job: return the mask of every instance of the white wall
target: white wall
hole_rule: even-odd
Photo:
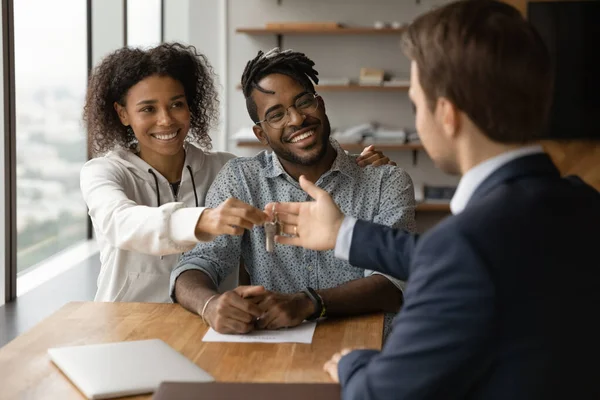
[[[226,0],[166,0],[165,5],[165,42],[171,42],[175,41],[195,46],[199,52],[205,55],[214,69],[219,97],[221,101],[220,114],[220,123],[209,133],[213,141],[213,150],[225,150],[226,144],[226,136],[223,132],[227,132],[227,122],[225,118],[225,103],[224,99],[225,93],[226,61],[225,42],[226,34],[225,30],[227,4]]]
[[[190,13],[190,0],[165,0],[164,18],[165,22],[164,31],[164,38],[165,42],[169,42],[178,41],[184,43],[189,43],[190,39],[190,23],[193,23]]]
[[[190,4],[189,17],[190,15],[190,44],[194,45],[198,50],[206,56],[213,67],[217,78],[216,83],[218,87],[221,104],[220,110],[221,120],[219,126],[210,132],[213,142],[213,148],[216,150],[225,150],[227,137],[224,132],[227,132],[226,108],[226,64],[227,64],[224,40],[226,36],[225,28],[226,24],[227,3],[226,0],[192,0]]]
[[[161,33],[162,7],[161,0],[127,0],[127,45],[131,47],[136,47],[147,48],[157,46],[161,41]]]
[[[109,53],[123,46],[124,42],[123,21],[123,0],[92,0],[92,61],[94,66],[98,64],[101,59]]]

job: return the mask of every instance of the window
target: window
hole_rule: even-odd
[[[15,99],[16,127],[17,271],[20,275],[40,262],[72,245],[87,239],[87,222],[86,207],[79,190],[79,171],[87,159],[87,141],[81,118],[87,81],[87,17],[86,0],[19,0],[14,2]]]
[[[162,0],[127,0],[127,45],[134,47],[150,47],[155,46],[161,43],[162,29]]]

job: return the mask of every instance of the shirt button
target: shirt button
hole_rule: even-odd
[[[312,266],[308,266],[307,268],[310,272],[311,270],[312,272],[313,268]]]

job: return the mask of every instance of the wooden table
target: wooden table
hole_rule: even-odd
[[[20,398],[35,399],[85,399],[82,395],[49,359],[47,349],[52,347],[159,338],[181,353],[220,381],[255,382],[331,382],[322,369],[322,364],[335,352],[345,347],[381,349],[382,343],[383,318],[381,314],[326,321],[317,325],[312,344],[216,343],[205,343],[201,341],[207,329],[198,316],[188,312],[176,304],[132,303],[104,303],[85,302],[68,304],[29,331],[0,349],[0,398],[5,399]],[[135,397],[135,399],[150,399],[149,395]]]

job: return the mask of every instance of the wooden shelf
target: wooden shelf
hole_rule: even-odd
[[[237,141],[235,146],[242,147],[260,148],[264,148],[267,146],[264,146],[261,142],[255,141]]]
[[[372,86],[350,85],[318,85],[314,87],[317,92],[344,92],[348,91],[357,92],[404,92],[409,91],[410,85],[394,86]]]
[[[449,213],[450,211],[450,205],[446,203],[430,203],[424,202],[422,203],[418,203],[416,207],[416,211],[419,212],[444,212]]]
[[[397,151],[424,150],[423,146],[420,144],[393,144],[377,143],[373,143],[377,150],[386,151]],[[370,144],[359,143],[353,144],[346,144],[340,143],[341,147],[346,150],[362,150]]]
[[[267,35],[271,34],[280,35],[398,35],[404,32],[405,28],[394,29],[396,28],[387,28],[379,29],[368,27],[348,27],[350,28],[327,29],[306,29],[288,28],[278,29],[256,28],[240,28],[236,29],[236,33],[240,33],[252,35]]]
[[[316,85],[315,89],[318,93],[321,92],[405,92],[409,90],[410,85],[394,86],[364,86],[353,84],[349,85]],[[236,89],[241,90],[241,85],[238,85]]]
[[[415,151],[419,150],[423,150],[423,146],[420,144],[395,144],[375,143],[376,150],[387,151],[408,151],[412,150]],[[369,145],[367,144],[360,143],[356,143],[346,144],[340,143],[341,147],[346,150],[351,151],[360,151]],[[266,148],[263,144],[257,141],[240,141],[235,144],[239,147]]]

